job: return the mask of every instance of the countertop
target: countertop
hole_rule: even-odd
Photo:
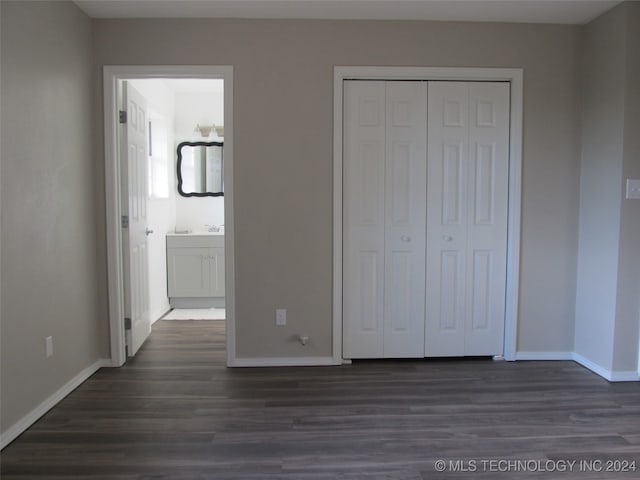
[[[202,231],[195,231],[188,233],[183,233],[167,232],[166,235],[169,236],[224,236],[224,230],[218,232]]]

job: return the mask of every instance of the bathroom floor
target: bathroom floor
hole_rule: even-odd
[[[173,309],[164,316],[162,320],[225,320],[225,308],[194,308],[192,309]]]

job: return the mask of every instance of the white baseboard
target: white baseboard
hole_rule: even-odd
[[[34,409],[0,435],[0,449],[4,448],[32,425],[58,403],[102,367],[112,366],[111,359],[100,359],[90,366],[84,369]]]
[[[613,371],[605,368],[587,359],[580,354],[574,353],[572,359],[581,365],[606,379],[611,382],[619,382],[640,381],[640,376],[638,371]]]
[[[171,309],[168,303],[168,301],[166,305],[161,308],[150,314],[151,322],[152,325],[166,315]]]
[[[629,382],[640,381],[640,374],[636,371],[613,371],[607,380],[611,382]]]
[[[573,352],[563,351],[551,351],[547,352],[516,352],[516,360],[532,360],[536,361],[565,360],[574,360]]]
[[[611,382],[617,382],[640,381],[640,376],[638,371],[611,371],[587,359],[581,355],[574,352],[567,352],[558,351],[554,352],[516,352],[516,360],[536,360],[540,361],[555,360],[572,360]]]
[[[231,367],[269,367],[292,366],[320,366],[339,365],[343,362],[337,363],[333,357],[327,356],[329,357],[276,357],[236,358],[228,365]]]

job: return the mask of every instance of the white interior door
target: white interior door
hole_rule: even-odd
[[[129,318],[131,328],[126,330],[128,355],[133,357],[150,333],[151,327],[149,311],[149,289],[147,236],[150,232],[147,226],[147,127],[148,121],[146,101],[128,82],[123,82],[123,102],[126,107],[126,122],[123,129],[122,148],[123,202],[122,200],[123,216],[128,216],[128,229],[123,229],[123,239],[125,290],[125,316]]]
[[[509,83],[481,82],[429,82],[428,145],[427,264],[425,356],[501,355],[503,351],[506,267],[509,121]]]
[[[344,114],[344,219],[343,354],[345,358],[420,357],[424,354],[425,212],[426,166],[426,85],[420,82],[345,81]]]

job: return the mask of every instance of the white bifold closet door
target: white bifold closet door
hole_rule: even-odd
[[[425,228],[426,216],[426,172],[427,86],[425,82],[346,81],[344,92],[344,141],[343,164],[344,185],[343,210],[343,357],[348,358],[424,357]]]
[[[509,120],[509,84],[497,82],[460,82],[347,81],[344,86],[343,197],[343,358],[361,358],[501,355],[503,351],[506,274]]]
[[[426,310],[425,356],[470,356],[501,355],[503,350],[505,301],[508,183],[509,109],[509,84],[482,82],[429,82],[428,107],[428,165]]]

